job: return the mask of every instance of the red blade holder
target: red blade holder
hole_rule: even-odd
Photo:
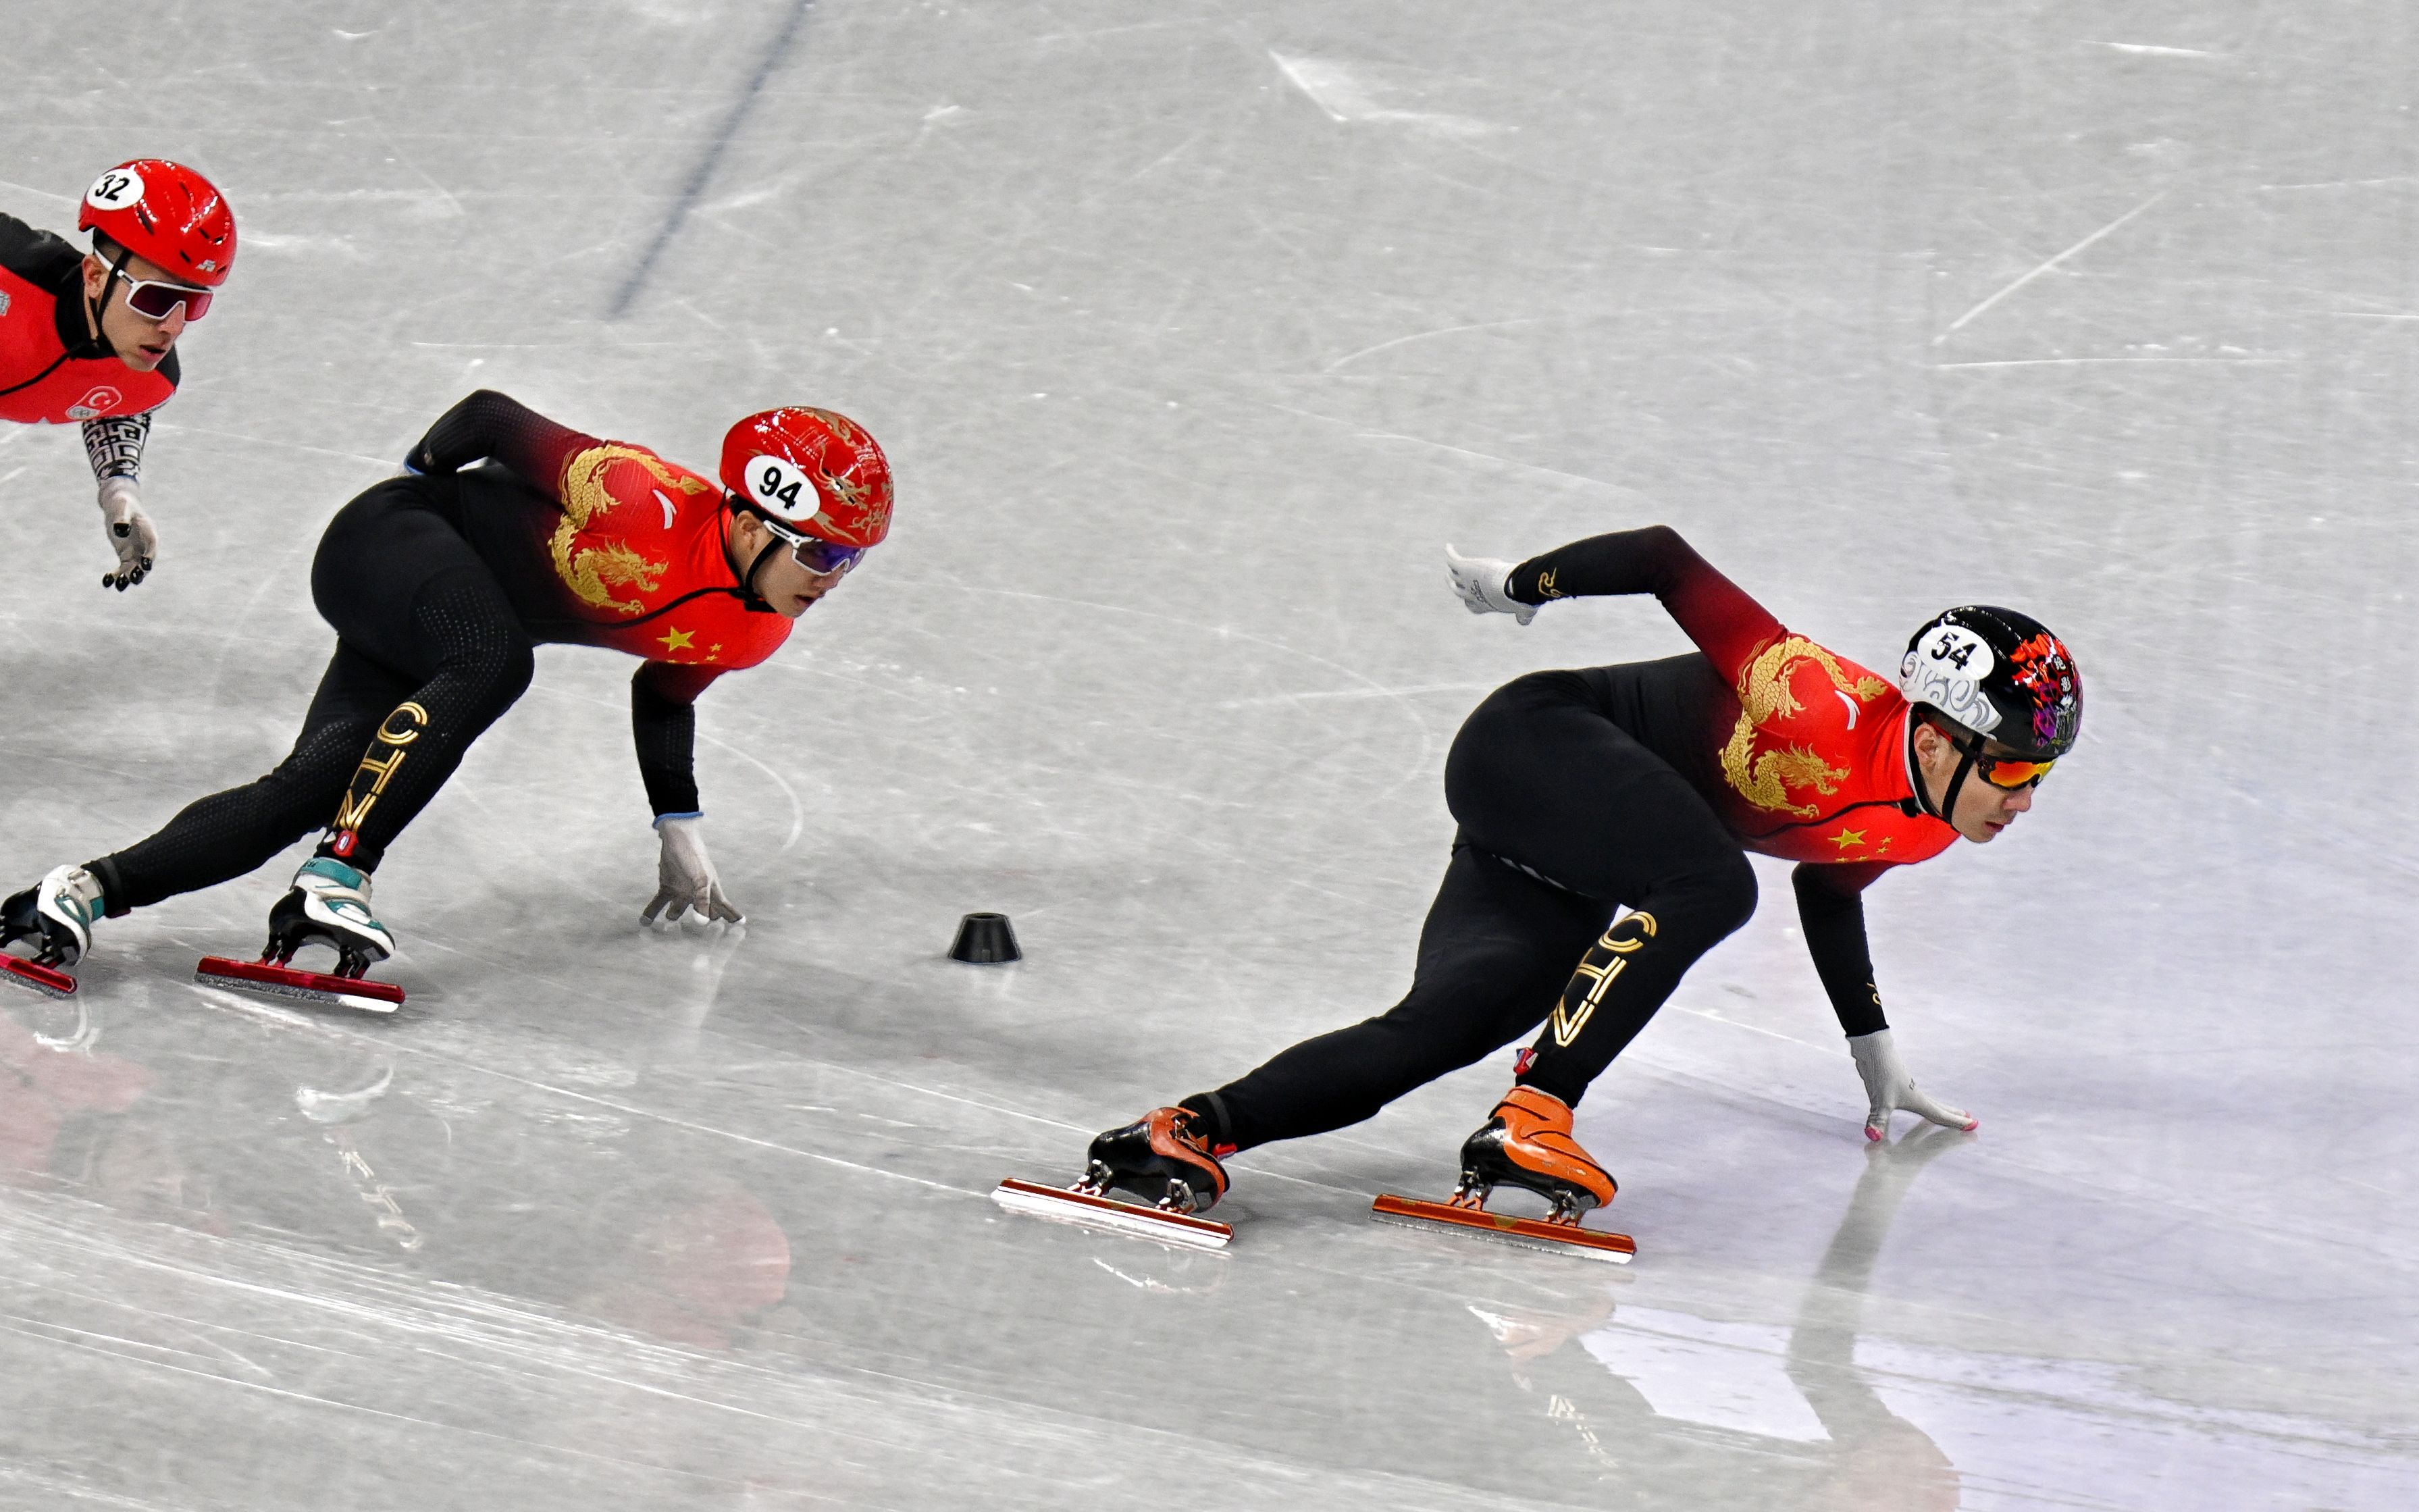
[[[1413,1227],[1441,1226],[1530,1246],[1620,1264],[1628,1264],[1637,1253],[1634,1240],[1628,1235],[1584,1228],[1574,1224],[1558,1224],[1446,1204],[1381,1194],[1373,1204],[1372,1217]]]
[[[391,1013],[405,1002],[405,990],[388,982],[296,969],[269,963],[207,956],[197,965],[193,979],[200,984],[244,992],[286,1002],[323,1003],[373,1013]]]
[[[77,980],[65,971],[0,951],[0,979],[54,998],[67,998],[74,996],[78,989]]]
[[[1065,1188],[1053,1187],[1011,1178],[1004,1180],[993,1194],[994,1202],[1009,1211],[1146,1238],[1188,1248],[1224,1250],[1232,1240],[1232,1228],[1222,1223]]]

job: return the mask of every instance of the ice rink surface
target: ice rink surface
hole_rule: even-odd
[[[321,524],[474,386],[703,468],[738,414],[809,401],[864,420],[898,468],[897,532],[764,669],[722,682],[701,705],[707,824],[745,937],[643,932],[656,851],[628,745],[624,657],[561,647],[377,876],[410,1005],[392,1021],[272,1010],[189,984],[198,953],[251,953],[292,862],[102,927],[79,1011],[16,995],[0,1015],[0,1506],[47,1509],[1340,1508],[2373,1509],[2419,1505],[2419,1117],[2412,1112],[2419,285],[2418,23],[2408,6],[1968,4],[902,3],[899,0],[161,4],[120,12],[5,0],[15,105],[0,127],[0,208],[63,230],[101,166],[156,153],[215,175],[241,218],[242,258],[153,438],[144,490],[164,543],[154,580],[116,596],[74,433],[0,427],[8,562],[0,746],[0,882],[116,848],[283,753],[332,642],[305,592]],[[999,1177],[1071,1178],[1087,1135],[1396,999],[1450,835],[1438,774],[1458,720],[1510,675],[1683,650],[1651,600],[1556,606],[1530,628],[1466,616],[1445,588],[1442,546],[1506,556],[1662,520],[1800,631],[1879,668],[1944,604],[2011,602],[2059,628],[2088,682],[2086,739],[2011,836],[1886,881],[1868,903],[1883,991],[1918,1078],[1982,1123],[1866,1149],[1860,1088],[1770,865],[1759,917],[1706,961],[1579,1110],[1641,1256],[1628,1272],[1370,1224],[1373,1193],[1442,1195],[1456,1145],[1509,1078],[1508,1051],[1345,1133],[1239,1159],[1230,1253],[1196,1256],[1001,1215],[984,1196]],[[1029,959],[977,969],[941,957],[961,912],[1012,914]]]

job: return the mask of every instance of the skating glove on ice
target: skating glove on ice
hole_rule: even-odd
[[[726,899],[702,838],[701,815],[660,817],[655,825],[661,838],[658,891],[642,913],[642,923],[653,924],[660,912],[666,923],[676,922],[692,910],[700,925],[719,919],[734,925],[744,923],[744,916]]]
[[[117,571],[103,575],[102,585],[121,591],[142,581],[153,565],[158,548],[156,531],[142,509],[133,480],[114,476],[100,483],[98,502],[103,517],[105,533],[118,560]]]
[[[1526,625],[1534,618],[1538,606],[1523,604],[1512,599],[1507,593],[1507,579],[1517,563],[1498,559],[1461,556],[1448,544],[1445,555],[1454,590],[1471,614],[1502,613],[1512,614],[1519,625]]]
[[[1903,1109],[1947,1127],[1970,1132],[1978,1123],[1969,1113],[1939,1103],[1918,1089],[1897,1053],[1889,1028],[1849,1039],[1848,1044],[1869,1096],[1869,1113],[1864,1131],[1869,1141],[1886,1140],[1892,1113]]]

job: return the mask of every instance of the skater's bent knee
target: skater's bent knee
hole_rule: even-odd
[[[532,682],[534,671],[534,651],[526,638],[513,637],[469,648],[447,657],[440,673],[457,679],[480,706],[498,711],[516,702]]]
[[[1742,852],[1733,854],[1684,880],[1677,888],[1682,893],[1681,907],[1669,909],[1673,913],[1684,912],[1713,938],[1726,936],[1745,924],[1756,909],[1759,894],[1754,871]]]

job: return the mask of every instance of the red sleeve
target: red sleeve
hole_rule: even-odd
[[[437,421],[409,453],[407,465],[423,473],[446,474],[485,458],[500,462],[559,503],[564,465],[579,452],[605,444],[597,439],[547,419],[499,392],[481,390],[464,398]]]
[[[1677,532],[1664,525],[1606,534],[1572,543],[1518,564],[1510,576],[1510,597],[1533,605],[1557,598],[1651,593],[1728,680],[1735,681],[1760,649],[1782,634],[1782,626],[1769,612],[1703,560]]]

